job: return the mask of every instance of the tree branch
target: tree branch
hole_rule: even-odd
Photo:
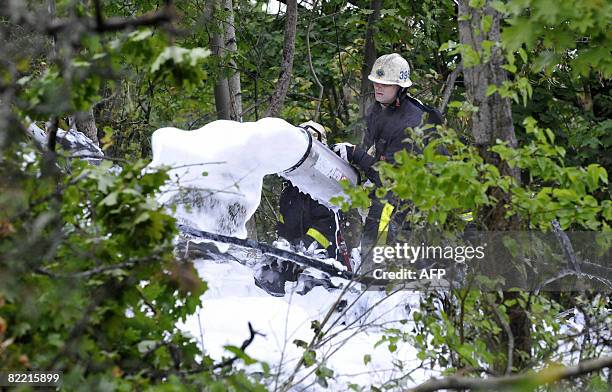
[[[249,338],[244,341],[240,347],[240,351],[244,352],[248,346],[252,343],[256,335],[261,333],[256,332],[253,328],[251,323],[249,322],[248,321],[248,326],[250,335]],[[215,369],[231,366],[238,358],[238,355],[228,359],[212,367]]]
[[[295,40],[297,20],[297,0],[287,0],[287,10],[285,15],[286,19],[284,35],[283,58],[276,89],[270,99],[270,103],[265,115],[267,117],[273,117],[278,116],[283,105],[291,80],[295,48]]]
[[[442,98],[440,103],[438,109],[440,113],[444,113],[455,85],[458,74],[464,69],[459,65],[448,75],[443,92]]]
[[[604,369],[612,367],[612,356],[609,356],[600,358],[584,361],[575,366],[569,367],[550,367],[538,372],[530,372],[525,374],[519,375],[483,379],[453,376],[441,379],[433,379],[408,390],[410,392],[428,392],[437,391],[443,389],[451,389],[455,390],[466,389],[497,390],[502,388],[516,385],[520,383],[527,383],[535,385],[549,384],[555,382],[565,379],[569,379]]]
[[[71,279],[76,278],[85,278],[105,272],[125,268],[129,268],[135,266],[139,262],[131,261],[112,265],[108,265],[96,268],[89,270],[72,273],[56,273],[42,267],[35,269],[35,272],[44,275],[55,278]],[[145,261],[145,259],[141,259],[140,261]]]
[[[581,273],[579,262],[577,259],[570,240],[566,233],[562,229],[559,222],[555,218],[551,222],[552,229],[557,239],[562,246],[563,250],[568,261],[568,268],[572,269],[579,274]]]
[[[369,15],[367,21],[367,25],[363,50],[363,61],[361,69],[361,82],[360,93],[361,97],[360,102],[360,116],[361,118],[365,117],[367,108],[368,108],[373,100],[373,87],[371,82],[369,81],[368,76],[376,59],[375,35],[377,30],[376,24],[380,18],[381,8],[382,10],[383,0],[371,0],[369,9],[372,11]]]
[[[156,26],[172,22],[175,16],[173,8],[168,2],[164,7],[157,11],[153,12],[149,12],[137,17],[114,17],[104,20],[100,10],[96,1],[95,3],[96,9],[96,14],[94,18],[81,18],[77,19],[67,18],[53,18],[46,23],[42,23],[34,14],[21,14],[15,23],[26,23],[39,32],[54,36],[76,25],[82,25],[85,31],[110,32],[136,28],[143,26]],[[4,10],[0,10],[0,14],[4,15]]]

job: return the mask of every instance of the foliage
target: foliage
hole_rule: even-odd
[[[502,325],[510,323],[507,309],[518,307],[526,311],[532,326],[532,348],[530,352],[517,352],[521,356],[528,359],[529,364],[539,364],[547,362],[562,362],[563,355],[572,356],[570,348],[577,349],[576,336],[585,332],[577,329],[576,318],[582,316],[598,323],[603,322],[603,314],[597,314],[596,309],[601,309],[602,301],[608,301],[605,296],[597,295],[586,298],[565,297],[555,298],[520,293],[516,298],[503,300],[499,294],[494,292],[487,293],[466,289],[442,293],[432,293],[425,296],[418,309],[413,313],[414,323],[408,322],[398,328],[386,330],[386,334],[377,344],[387,344],[392,352],[401,344],[410,344],[418,350],[417,357],[433,368],[443,369],[442,374],[480,374],[482,368],[503,374],[508,358],[508,350],[495,351],[489,348],[508,344],[507,335]],[[583,390],[588,386],[596,391],[603,380],[598,376],[575,383],[564,383],[564,390]],[[595,338],[580,349],[595,353],[602,340]],[[535,384],[511,389],[517,391],[538,390]],[[563,312],[562,304],[576,306],[576,310]],[[396,366],[408,366],[407,362]],[[515,356],[514,364],[520,361]]]
[[[510,80],[499,86],[488,86],[487,95],[497,94],[514,100],[514,119],[520,143],[519,148],[510,148],[501,141],[491,149],[501,159],[498,165],[485,164],[476,149],[465,145],[465,141],[451,129],[440,128],[427,147],[423,142],[423,129],[407,130],[408,140],[416,145],[419,153],[400,152],[395,155],[396,164],[378,163],[378,169],[384,186],[376,191],[377,198],[388,197],[389,193],[407,202],[411,228],[430,227],[451,230],[463,230],[462,212],[471,211],[477,216],[476,225],[482,227],[479,215],[497,202],[498,189],[511,194],[506,217],[517,216],[525,229],[549,230],[552,219],[558,220],[564,229],[609,231],[611,219],[608,180],[609,114],[601,105],[609,99],[605,87],[609,85],[609,49],[604,38],[608,33],[603,25],[610,6],[599,3],[582,4],[577,11],[567,2],[559,8],[539,2],[514,1],[507,4],[493,2],[505,15],[508,25],[504,26],[501,42],[485,42],[480,53],[452,41],[440,47],[451,58],[460,56],[466,66],[487,62],[491,47],[501,45],[506,52],[507,63],[503,66],[510,74]],[[446,295],[436,293],[426,296],[420,310],[414,314],[414,323],[404,323],[403,327],[388,329],[381,342],[393,353],[403,341],[419,348],[418,358],[426,362],[430,369],[442,369],[443,374],[470,374],[482,376],[482,368],[500,375],[509,359],[506,352],[489,348],[507,346],[508,336],[503,326],[513,322],[509,315],[525,314],[529,320],[529,351],[514,348],[514,371],[524,369],[527,364],[539,364],[552,359],[561,348],[558,342],[567,341],[575,350],[580,344],[568,330],[567,320],[556,315],[584,308],[577,303],[591,299],[600,306],[600,296],[592,295],[569,301],[542,295],[534,296],[519,292],[517,296],[461,290]],[[476,108],[460,100],[449,103],[451,116],[456,115],[461,121],[452,120],[462,134]],[[354,207],[366,207],[371,189],[347,189]],[[563,383],[568,390],[597,387],[604,379],[596,376],[584,383]],[[504,165],[520,169],[522,184],[510,177],[500,175],[498,168]],[[576,46],[573,40],[556,41],[558,32],[576,38],[581,35],[589,36]],[[547,57],[548,70],[542,65],[543,47],[558,54],[555,58]],[[558,16],[543,23],[542,15],[547,12]],[[408,363],[397,363],[396,368],[404,370]],[[470,2],[470,6],[479,7],[486,2]],[[442,145],[450,154],[439,154]],[[580,12],[584,7],[593,7],[589,12]],[[338,201],[346,210],[350,204]],[[593,29],[583,35],[585,26]]]
[[[376,190],[376,196],[383,199],[390,190],[397,198],[408,202],[405,207],[411,209],[408,218],[413,228],[435,225],[440,228],[462,230],[465,226],[462,216],[467,210],[474,213],[497,202],[492,190],[499,188],[512,194],[512,202],[508,207],[508,215],[518,215],[527,227],[535,227],[545,231],[550,229],[550,221],[558,218],[563,228],[576,227],[592,230],[609,230],[611,218],[611,204],[609,200],[598,201],[596,196],[607,192],[608,176],[604,168],[596,164],[590,164],[587,168],[564,165],[565,149],[553,145],[554,135],[552,131],[539,129],[533,119],[526,119],[526,129],[535,139],[515,150],[501,144],[491,148],[511,167],[518,167],[523,170],[528,180],[524,186],[519,186],[513,178],[500,175],[498,168],[491,164],[486,164],[474,148],[463,144],[453,130],[439,128],[441,135],[425,146],[423,139],[423,131],[418,129],[410,134],[409,139],[424,152],[417,154],[401,151],[395,154],[395,164],[381,162],[377,164],[384,186]],[[352,203],[338,201],[346,211],[350,206],[366,208],[371,190],[363,188],[351,188],[345,184]],[[448,154],[440,154],[441,150],[448,151]]]
[[[598,201],[593,195],[607,190],[608,178],[607,170],[597,164],[591,164],[587,167],[564,166],[563,158],[565,154],[563,147],[554,146],[554,133],[549,129],[543,130],[537,127],[533,118],[526,118],[525,127],[528,134],[533,135],[534,139],[528,144],[519,149],[511,149],[502,145],[492,148],[512,167],[517,167],[529,173],[529,184],[526,188],[514,186],[511,191],[515,213],[522,214],[529,225],[545,230],[553,219],[558,219],[562,227],[567,228],[571,225],[581,226],[587,229],[608,231],[610,227],[609,223],[612,217],[612,203],[608,200]]]
[[[163,382],[180,389],[190,389],[205,385],[241,390],[246,384],[255,391],[257,387],[240,372],[213,372],[213,361],[207,357],[198,359],[202,354],[195,341],[178,330],[176,324],[195,311],[206,288],[190,262],[176,260],[173,255],[174,219],[153,199],[168,177],[164,171],[145,170],[144,160],[117,168],[106,162],[95,168],[82,161],[71,161],[71,174],[60,178],[40,178],[42,159],[35,158],[18,170],[21,188],[2,196],[2,237],[0,242],[2,275],[0,317],[3,322],[1,360],[10,369],[55,369],[64,371],[64,386],[72,390],[87,390],[102,387],[121,390],[147,387]],[[5,158],[5,169],[12,161]]]
[[[113,32],[100,32],[84,21],[95,21],[95,9],[84,3],[57,0],[57,17],[73,18],[68,29],[47,36],[46,15],[33,12],[42,2],[28,2],[13,15],[0,14],[0,39],[5,42],[0,71],[0,360],[7,369],[62,369],[67,389],[263,390],[270,369],[231,345],[226,349],[239,365],[214,363],[192,339],[177,330],[176,323],[195,311],[205,287],[190,263],[173,258],[174,220],[153,200],[167,177],[165,171],[145,171],[152,131],[166,125],[193,130],[215,119],[213,88],[217,76],[230,74],[229,60],[234,59],[241,74],[244,120],[258,120],[277,81],[283,40],[284,13],[267,13],[268,2],[234,0],[238,52],[220,57],[209,56],[211,33],[219,29],[225,10],[210,18],[207,1],[175,0],[175,21]],[[465,66],[488,62],[493,49],[503,49],[508,82],[487,87],[487,94],[510,98],[519,147],[513,150],[502,142],[493,148],[500,165],[486,164],[477,148],[469,144],[471,114],[479,110],[465,101],[463,82],[459,75],[446,115],[447,125],[433,130],[415,129],[406,134],[421,152],[396,154],[396,165],[378,164],[384,187],[377,189],[346,189],[353,206],[367,208],[372,193],[381,198],[389,194],[406,201],[411,227],[433,226],[461,232],[467,224],[461,217],[469,210],[476,218],[475,225],[482,227],[482,215],[500,201],[499,191],[508,193],[507,218],[519,218],[523,229],[548,229],[553,218],[565,229],[609,231],[612,218],[608,176],[612,166],[610,104],[610,2],[600,1],[538,0],[468,1],[473,8],[493,7],[502,14],[500,42],[486,41],[478,51],[457,42],[457,15],[454,1],[385,1],[374,37],[379,54],[395,51],[408,58],[412,69],[410,93],[430,104],[439,103],[448,76],[463,61]],[[490,352],[489,347],[505,347],[510,310],[522,311],[530,320],[530,350],[517,350],[513,371],[542,367],[548,361],[568,362],[559,352],[562,347],[588,358],[602,354],[601,340],[578,340],[581,331],[573,331],[566,312],[580,313],[604,334],[609,297],[591,294],[514,295],[458,290],[425,296],[412,321],[386,331],[382,342],[394,354],[402,343],[415,345],[420,361],[445,373],[485,376],[487,371],[502,374],[509,358],[506,351]],[[358,140],[363,126],[359,114],[360,72],[369,1],[324,0],[313,9],[300,8],[292,85],[281,116],[293,124],[316,117],[330,130],[329,141]],[[28,116],[38,120],[57,117],[64,128],[67,116],[93,107],[105,154],[122,163],[120,168],[106,161],[98,167],[32,148],[19,124]],[[101,1],[105,17],[130,17],[158,10],[161,1]],[[266,206],[258,212],[259,233],[273,239],[279,182],[267,179]],[[304,349],[303,362],[323,388],[336,376],[306,342],[298,342]],[[520,170],[522,183],[499,173],[503,164]],[[602,386],[603,380],[597,375],[566,387]],[[254,376],[241,365],[262,367],[263,372]],[[490,30],[493,19],[484,17],[480,30]],[[403,371],[408,368],[398,357],[392,364]],[[312,69],[323,86],[322,99]],[[437,134],[427,146],[423,135]],[[310,53],[306,47],[308,25]]]

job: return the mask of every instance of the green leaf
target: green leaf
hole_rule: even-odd
[[[144,340],[140,342],[139,342],[137,346],[137,348],[140,354],[145,354],[149,352],[157,346],[157,342],[152,340]]]
[[[507,12],[507,10],[506,6],[503,1],[497,0],[493,0],[495,1],[490,2],[490,6],[495,10],[501,14],[503,14]]]
[[[524,62],[526,63],[528,59],[528,56],[526,51],[521,47],[518,50],[520,56],[523,61]]]
[[[142,213],[135,219],[134,224],[135,225],[146,221],[150,219],[150,217],[149,213],[145,211],[145,212]]]
[[[512,25],[505,28],[502,33],[502,41],[507,49],[512,52],[517,51],[524,43],[529,50],[533,45],[536,38],[536,32],[534,29],[533,23],[529,20],[525,18],[517,18]]]
[[[517,67],[515,65],[511,64],[505,64],[500,67],[506,70],[511,73],[516,73],[517,69]]]
[[[493,21],[493,17],[490,15],[484,15],[481,20],[481,30],[482,30],[484,34],[488,33],[491,27]]]
[[[316,353],[312,350],[308,350],[304,352],[303,357],[304,363],[307,368],[315,364],[316,362]]]
[[[316,333],[320,333],[321,331],[321,326],[320,321],[316,320],[313,320],[311,323],[311,329]]]
[[[398,9],[383,9],[380,12],[382,17],[383,16],[393,16],[397,15],[398,11]]]
[[[223,347],[228,351],[235,355],[236,357],[241,359],[247,365],[251,365],[257,362],[257,361],[252,358],[248,355],[241,349],[238,347],[231,345],[227,345]]]
[[[554,143],[555,139],[555,136],[553,132],[548,128],[546,128],[545,131],[550,141],[550,143]]]
[[[480,54],[475,50],[471,47],[467,45],[461,45],[460,52],[463,58],[464,66],[467,67],[472,67],[480,64],[481,62]]]
[[[142,41],[152,36],[154,32],[150,29],[142,29],[144,30],[139,30],[128,34],[128,39],[135,42]]]
[[[304,341],[299,339],[295,339],[293,342],[297,347],[306,348],[308,347],[308,344]]]
[[[104,198],[101,202],[102,205],[113,206],[117,204],[118,198],[118,193],[119,192],[116,191],[112,192]]]
[[[496,85],[491,84],[491,85],[488,86],[486,92],[486,96],[489,96],[495,93],[498,89]]]
[[[485,0],[469,0],[469,3],[468,3],[471,8],[479,9],[483,7],[485,3]]]

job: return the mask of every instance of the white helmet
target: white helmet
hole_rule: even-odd
[[[369,80],[375,83],[390,85],[398,85],[403,88],[411,86],[412,82],[410,79],[410,69],[407,61],[397,53],[390,54],[381,56],[376,60],[368,77]]]
[[[323,125],[322,125],[311,120],[306,122],[299,125],[299,127],[303,128],[309,131],[313,137],[325,144],[327,143],[326,132],[326,130]],[[319,140],[319,136],[320,134],[320,138]]]

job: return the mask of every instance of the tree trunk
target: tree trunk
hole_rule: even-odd
[[[231,75],[228,81],[228,90],[230,110],[230,119],[241,122],[243,121],[243,113],[241,89],[241,81],[240,76],[235,59],[231,57],[228,63],[229,68],[231,68]],[[232,0],[224,0],[224,9],[227,15],[224,31],[225,43],[225,49],[230,55],[234,56],[237,52],[237,43],[235,31],[235,24],[233,9],[233,4]],[[256,216],[254,214],[246,223],[247,234],[248,238],[256,240],[258,239],[256,220]]]
[[[241,83],[240,76],[235,59],[232,57],[229,61],[228,65],[231,69],[231,75],[228,82],[231,109],[230,116],[232,120],[238,121],[242,122],[242,114]],[[224,31],[225,37],[225,48],[228,53],[233,56],[237,53],[237,43],[235,31],[233,7],[232,0],[225,0],[224,7],[227,14],[227,18]]]
[[[460,0],[458,14],[460,43],[467,45],[481,56],[478,64],[466,64],[465,57],[462,62],[467,101],[479,109],[472,114],[471,124],[473,138],[485,161],[498,167],[502,174],[512,176],[520,183],[519,172],[500,161],[499,157],[489,151],[498,139],[507,142],[510,147],[517,147],[517,142],[512,118],[511,103],[508,98],[502,98],[498,92],[488,96],[486,92],[489,85],[500,86],[507,78],[506,72],[502,67],[504,60],[500,47],[493,47],[488,61],[484,62],[482,44],[484,40],[500,42],[500,27],[501,15],[490,6],[492,0],[487,0],[482,8],[473,8],[469,6],[469,0]],[[528,356],[531,350],[530,333],[530,323],[525,310],[517,304],[507,309],[512,337],[512,345],[508,336],[503,336],[495,350],[506,350],[509,345],[512,349],[513,363],[516,368],[522,369],[525,362],[525,352]],[[518,229],[518,220],[505,218],[505,204],[510,203],[510,195],[497,188],[492,193],[499,203],[484,213],[484,222],[488,229],[500,231]],[[492,21],[489,31],[483,31],[481,22],[484,16]],[[516,298],[517,292],[504,292],[500,302]],[[508,364],[498,363],[495,367],[497,371],[505,371]]]
[[[54,0],[48,0],[47,6],[48,12],[50,16],[50,21],[54,21],[56,14],[56,1]],[[51,39],[52,44],[51,47],[51,53],[54,58],[57,54],[56,47],[56,40],[55,36],[52,36]]]
[[[472,114],[472,133],[475,143],[486,162],[496,165],[503,175],[510,175],[520,182],[519,171],[501,163],[497,155],[490,152],[489,148],[495,144],[497,139],[507,142],[510,147],[517,147],[517,141],[513,124],[510,99],[502,98],[498,92],[488,96],[486,92],[489,85],[501,86],[507,79],[506,71],[502,68],[504,60],[500,47],[492,47],[490,61],[467,66],[463,59],[463,70],[467,101],[479,109]],[[467,45],[483,57],[482,44],[484,40],[495,42],[500,42],[500,25],[501,15],[490,6],[491,1],[487,0],[484,7],[478,9],[469,7],[467,0],[460,0],[459,5],[459,32],[461,44]],[[509,195],[499,193],[495,195],[499,201],[498,205],[488,214],[487,226],[493,230],[500,230],[517,229],[518,222],[505,218],[505,205],[509,200]],[[481,31],[481,21],[484,16],[490,17],[492,21],[489,32]]]
[[[364,118],[366,114],[366,111],[374,101],[373,96],[373,86],[368,77],[369,74],[377,57],[375,42],[375,34],[377,30],[376,25],[380,17],[380,13],[382,6],[383,0],[371,0],[370,8],[372,11],[368,18],[365,38],[364,51],[363,53],[364,57],[361,70],[361,86],[360,117]]]
[[[88,111],[75,113],[74,118],[76,130],[80,131],[88,137],[94,143],[99,146],[99,142],[97,134],[97,130],[93,109],[92,107]]]
[[[215,102],[218,119],[223,119],[227,120],[231,119],[231,108],[229,86],[228,80],[225,76],[221,67],[214,87]],[[225,49],[223,32],[220,25],[213,25],[213,31],[211,35],[210,44],[213,56],[216,56],[219,60],[219,64],[222,64],[222,59]],[[220,0],[210,1],[209,5],[212,9],[211,16],[220,8]],[[210,19],[214,21],[214,18]]]
[[[291,80],[293,63],[295,48],[295,39],[297,20],[297,0],[287,0],[285,29],[284,36],[283,57],[279,77],[277,82],[277,86],[270,99],[269,105],[265,115],[267,117],[273,117],[278,116],[282,108]]]
[[[506,72],[502,67],[504,60],[501,50],[497,47],[492,47],[490,61],[471,66],[463,64],[467,101],[480,109],[472,114],[472,133],[476,144],[480,147],[489,147],[495,144],[496,138],[505,141],[512,147],[517,147],[517,142],[512,119],[511,104],[509,98],[503,98],[497,92],[489,96],[486,95],[487,87],[491,85],[500,86],[507,80]],[[487,0],[485,6],[481,9],[470,8],[467,0],[460,0],[459,5],[459,24],[460,42],[469,46],[482,56],[482,44],[485,39],[494,42],[500,42],[500,25],[501,15],[490,6],[491,1]],[[491,17],[492,21],[489,31],[485,32],[481,30],[481,21],[483,16]]]

